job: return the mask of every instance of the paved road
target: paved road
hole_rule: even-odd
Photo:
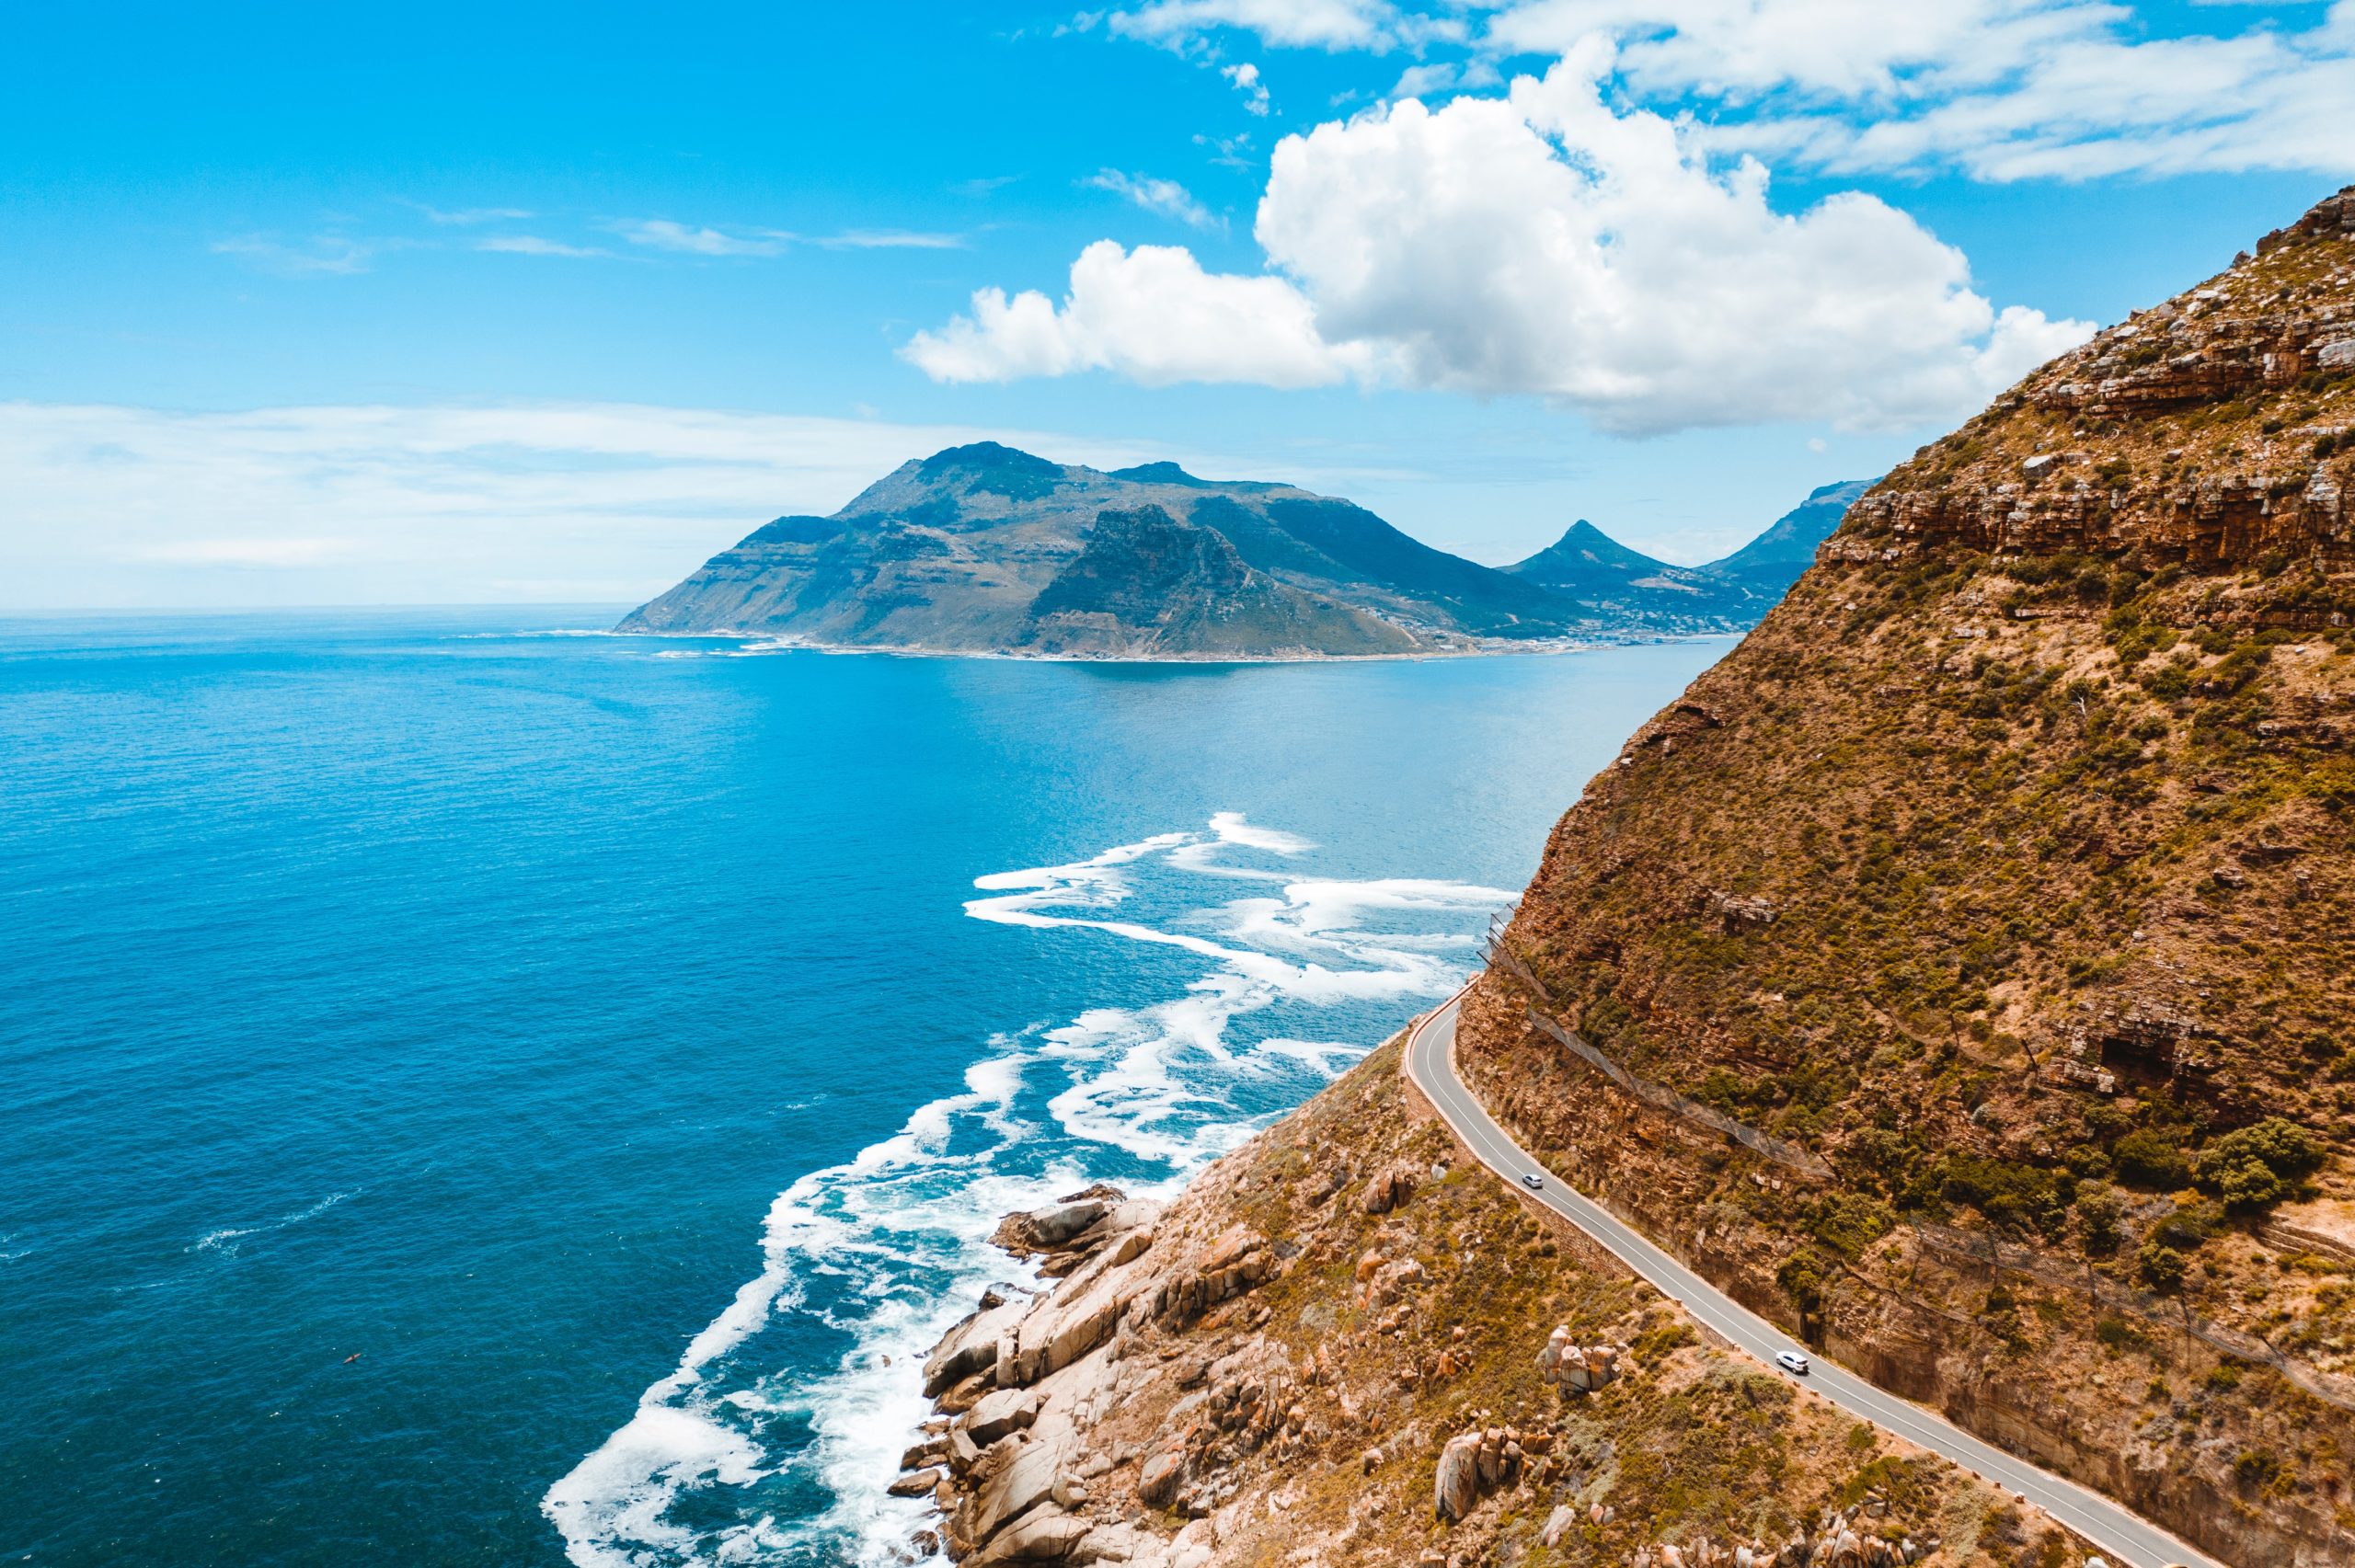
[[[1777,1327],[1738,1304],[1555,1175],[1512,1142],[1457,1076],[1453,1058],[1461,992],[1419,1024],[1407,1043],[1407,1073],[1462,1139],[1490,1169],[1525,1192],[1524,1175],[1541,1173],[1543,1189],[1528,1193],[1576,1225],[1712,1330],[1767,1364],[1778,1350],[1805,1350]],[[1956,1462],[2033,1503],[2099,1547],[2112,1568],[2224,1567],[2161,1528],[2097,1494],[1976,1438],[1924,1407],[1899,1397],[1818,1356],[1806,1385],[1835,1405]]]

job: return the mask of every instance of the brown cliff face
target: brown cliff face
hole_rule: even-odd
[[[1878,1378],[2116,1494],[2234,1562],[2355,1562],[2355,189],[2350,187],[2219,277],[2053,362],[1866,494],[1782,607],[1637,737],[1559,825],[1463,1033],[1467,1071],[1534,1148],[1736,1290]]]
[[[906,1454],[901,1495],[933,1495],[940,1511],[915,1545],[944,1548],[968,1568],[1017,1562],[1122,1562],[1143,1568],[1294,1562],[1388,1568],[1519,1562],[1661,1568],[1881,1568],[2083,1564],[2085,1546],[2001,1491],[1848,1418],[1785,1379],[1706,1339],[1683,1312],[1475,1164],[1401,1080],[1394,1042],[1298,1112],[1213,1166],[1166,1210],[1097,1188],[1002,1226],[1000,1242],[1040,1263],[1042,1294],[990,1297],[931,1352],[925,1379],[941,1413]]]

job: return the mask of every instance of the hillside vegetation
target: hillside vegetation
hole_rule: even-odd
[[[2053,362],[1863,495],[1809,573],[1744,643],[1643,730],[1565,818],[1466,1016],[1467,1070],[1529,1142],[1729,1287],[1883,1380],[2126,1500],[2231,1562],[2311,1564],[2355,1562],[2355,187],[2206,282]],[[1626,1097],[1562,1045],[1562,1033],[1767,1139],[1750,1141]]]

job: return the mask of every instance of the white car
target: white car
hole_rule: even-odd
[[[1533,1190],[1542,1190],[1544,1185],[1544,1176],[1538,1173],[1528,1173],[1521,1178],[1523,1185]]]
[[[1807,1376],[1811,1368],[1809,1357],[1796,1351],[1785,1350],[1776,1353],[1774,1357],[1775,1364],[1795,1376]]]

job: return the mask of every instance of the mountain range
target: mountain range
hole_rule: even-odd
[[[1357,505],[1280,483],[1203,480],[1167,462],[1100,472],[983,441],[907,463],[830,517],[783,516],[764,525],[620,623],[626,633],[766,635],[821,646],[1094,658],[1317,658],[1464,652],[1512,645],[1733,632],[1753,624],[1795,577],[1862,484],[1826,486],[1727,560],[1696,569],[1670,566],[1618,544],[1584,521],[1529,560],[1493,569],[1422,544]]]

